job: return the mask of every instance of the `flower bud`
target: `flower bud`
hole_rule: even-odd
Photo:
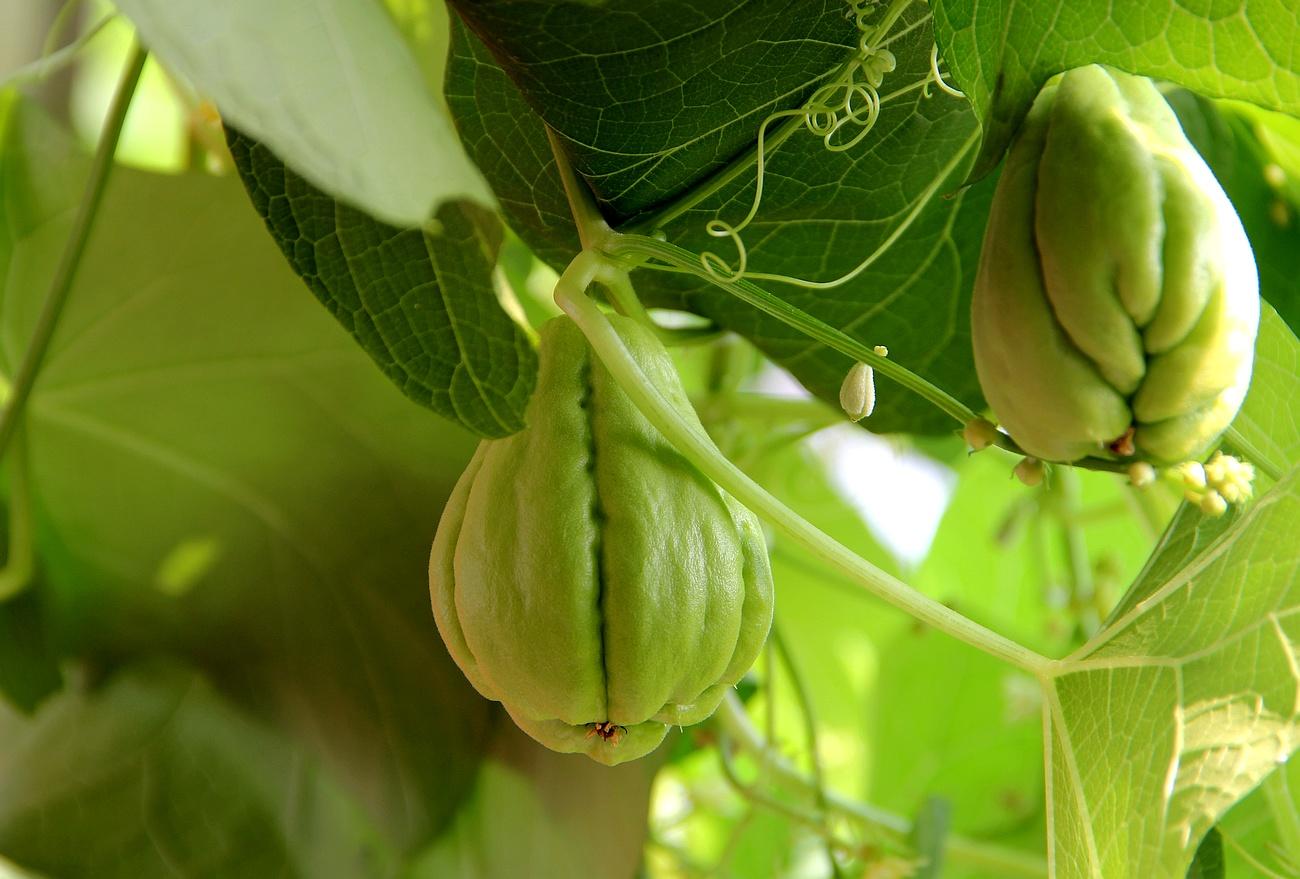
[[[1035,458],[1026,457],[1017,464],[1013,472],[1017,479],[1026,486],[1033,487],[1038,485],[1042,482],[1044,474],[1044,467],[1043,462]]]
[[[850,369],[841,387],[839,397],[841,406],[850,419],[855,423],[870,415],[874,408],[875,402],[874,371],[870,366],[859,361]]]
[[[966,423],[961,435],[973,452],[981,451],[994,443],[998,433],[996,427],[986,419],[978,418]]]

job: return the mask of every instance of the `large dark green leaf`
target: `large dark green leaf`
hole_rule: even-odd
[[[536,356],[522,330],[500,309],[491,274],[502,237],[496,214],[462,200],[442,205],[434,222],[422,229],[393,227],[331,198],[285,166],[270,149],[231,129],[228,142],[248,192],[286,258],[330,312],[347,328],[387,375],[412,399],[484,436],[504,436],[523,428],[523,410],[535,382]]]
[[[976,176],[993,168],[1042,84],[1055,73],[1090,63],[1108,64],[1130,72],[1174,82],[1211,97],[1237,98],[1293,114],[1300,113],[1300,74],[1294,50],[1300,34],[1294,3],[1289,0],[1226,0],[1212,4],[1170,0],[1117,3],[1106,0],[933,0],[936,33],[946,62],[973,105],[985,130]]]
[[[843,0],[762,0],[743,4],[722,0],[687,3],[676,0],[610,0],[598,6],[574,2],[475,0],[453,4],[502,63],[530,106],[561,139],[575,166],[614,220],[622,220],[678,195],[686,187],[721,168],[751,145],[758,123],[772,111],[799,105],[825,75],[844,61],[856,37]]]
[[[915,88],[887,99],[875,129],[854,149],[833,153],[807,131],[796,132],[769,160],[762,210],[745,234],[751,270],[821,280],[834,279],[874,252],[879,256],[871,269],[849,282],[825,291],[763,281],[782,297],[869,344],[886,344],[895,358],[971,404],[980,405],[968,338],[969,293],[992,187],[991,181],[956,192],[974,154],[977,125],[965,101]],[[447,87],[453,115],[471,153],[498,192],[509,222],[529,245],[558,268],[575,252],[576,244],[540,120],[505,74],[519,76],[512,66],[497,68],[488,50],[461,29],[455,36]],[[748,337],[824,399],[834,400],[849,362],[714,287],[685,276],[639,271],[634,281],[649,302],[690,308]],[[668,239],[693,251],[718,250],[730,259],[729,244],[706,235],[705,224],[716,216],[735,222],[747,212],[754,189],[754,144],[762,116],[736,114],[751,152],[741,149],[713,174],[735,177],[663,226]],[[920,85],[929,75],[932,38],[925,4],[912,3],[887,38],[899,67],[885,78],[881,94]],[[950,421],[922,401],[883,384],[871,429],[933,431],[949,429]],[[840,40],[841,23],[821,15],[822,3],[803,2],[798,20],[811,39]],[[672,199],[681,205],[696,198],[699,169],[681,167]],[[685,79],[702,63],[700,58],[671,44],[669,67]],[[627,127],[566,131],[569,139],[587,142],[615,131],[633,143],[642,136]],[[613,106],[614,96],[586,89],[585,99]],[[639,17],[665,15],[671,4],[648,4]],[[604,6],[586,10],[593,21],[619,16]],[[656,187],[668,186],[668,165],[656,171]],[[798,106],[802,94],[789,94],[781,107]],[[833,74],[841,60],[828,59],[822,74]],[[601,42],[604,52],[621,44]],[[764,45],[748,50],[761,58]],[[653,226],[653,216],[636,221]]]
[[[236,181],[198,175],[171,177],[116,170],[27,413],[26,437],[42,578],[41,606],[64,652],[111,656],[170,650],[208,665],[229,690],[294,731],[346,779],[386,834],[401,844],[416,845],[441,828],[472,781],[488,711],[444,653],[428,608],[425,562],[441,505],[473,448],[473,438],[404,399],[310,298],[276,252]],[[27,105],[17,104],[0,138],[0,297],[0,368],[8,376],[26,341],[69,228],[86,163],[64,134]]]

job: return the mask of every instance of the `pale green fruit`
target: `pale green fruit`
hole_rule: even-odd
[[[1092,65],[1065,72],[1044,86],[1012,145],[993,200],[972,302],[972,339],[980,386],[1002,425],[1030,456],[1070,462],[1089,455],[1171,463],[1202,455],[1234,418],[1249,385],[1259,313],[1257,273],[1248,240],[1225,193],[1184,135],[1173,113],[1150,80]]]
[[[482,442],[444,510],[431,553],[430,582],[435,620],[450,654],[482,696],[501,702],[520,728],[552,750],[582,753],[610,765],[643,756],[661,743],[669,726],[693,724],[711,715],[725,693],[748,670],[764,642],[772,621],[772,584],[764,538],[757,519],[694,467],[645,419],[596,357],[574,322],[561,316],[542,328],[538,385],[526,413],[528,427],[516,435]],[[686,420],[700,426],[667,353],[653,334],[629,319],[613,316],[610,320],[641,368]]]

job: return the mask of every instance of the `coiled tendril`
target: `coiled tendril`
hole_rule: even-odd
[[[847,16],[853,20],[858,32],[857,52],[825,83],[817,89],[801,108],[773,112],[761,122],[757,136],[755,190],[748,213],[736,224],[717,217],[706,222],[705,230],[709,237],[730,239],[737,253],[735,266],[711,250],[699,255],[704,269],[713,278],[732,283],[746,277],[759,277],[806,286],[836,286],[854,277],[866,264],[831,282],[810,282],[778,275],[760,275],[747,272],[748,252],[741,234],[756,217],[763,198],[769,127],[784,119],[800,119],[807,132],[819,137],[829,152],[843,152],[858,146],[874,128],[884,102],[920,88],[927,99],[932,81],[944,93],[963,98],[964,94],[946,83],[940,70],[937,45],[932,48],[929,76],[920,82],[905,86],[882,97],[878,91],[887,75],[896,69],[897,60],[887,47],[888,35],[912,0],[893,0],[877,24],[869,21],[880,0],[848,0]]]

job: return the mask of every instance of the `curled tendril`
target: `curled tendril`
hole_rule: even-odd
[[[887,75],[896,69],[896,57],[884,45],[886,38],[912,0],[892,0],[878,21],[870,21],[881,5],[880,0],[847,0],[846,17],[853,21],[858,31],[857,52],[830,80],[817,88],[801,109],[774,112],[761,123],[757,138],[756,179],[753,199],[746,215],[736,224],[717,218],[705,224],[709,237],[730,239],[737,253],[734,265],[711,250],[702,253],[699,258],[704,269],[712,278],[731,283],[747,276],[748,255],[741,235],[756,216],[763,197],[768,133],[772,123],[797,117],[810,134],[822,139],[825,150],[844,153],[860,144],[874,128],[885,100],[921,87],[925,96],[932,81],[947,94],[965,97],[945,82],[939,70],[937,47],[931,52],[931,72],[924,82],[904,87],[882,98],[879,89]]]

